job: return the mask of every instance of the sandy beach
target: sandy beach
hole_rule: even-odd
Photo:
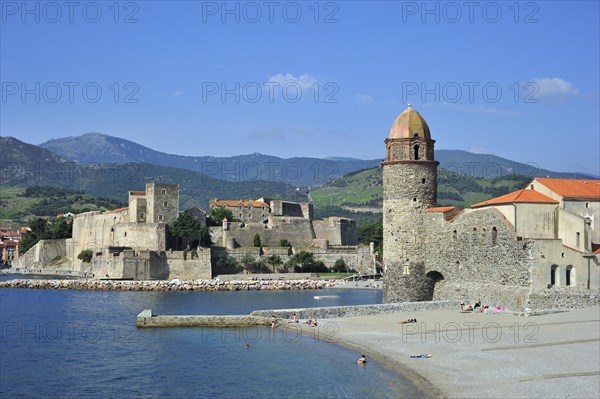
[[[506,313],[498,314],[462,313],[458,310],[450,310],[394,313],[320,320],[320,336],[324,341],[336,343],[357,350],[357,357],[362,353],[390,368],[395,369],[410,378],[430,397],[475,398],[600,398],[600,307],[595,307],[528,317]],[[400,320],[416,318],[418,323],[398,324]],[[432,357],[411,358],[411,356],[428,354]]]

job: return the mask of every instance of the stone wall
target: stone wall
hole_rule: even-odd
[[[68,257],[67,246],[68,239],[58,239],[56,240],[41,240],[28,251],[24,254],[19,255],[18,259],[14,260],[13,267],[20,269],[33,269],[43,273],[44,270],[72,270],[73,268]]]
[[[582,308],[600,304],[600,290],[596,289],[590,290],[584,288],[568,287],[553,287],[548,289],[533,291],[529,297],[528,307],[532,309],[561,309]]]
[[[197,257],[192,258],[191,253],[187,253],[187,260],[183,259],[183,251],[164,252],[148,251],[132,251],[128,250],[117,253],[111,253],[107,251],[101,256],[94,256],[90,271],[97,278],[145,280],[190,279],[212,279],[211,256],[211,248],[199,248]]]

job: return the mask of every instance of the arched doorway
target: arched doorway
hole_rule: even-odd
[[[436,271],[431,271],[427,273],[426,274],[427,281],[429,296],[428,294],[429,299],[426,300],[433,300],[434,298],[436,286],[437,286],[444,280],[444,276],[440,273]]]
[[[575,273],[575,269],[572,265],[568,265],[566,268],[565,285],[568,286],[575,286],[576,284]]]
[[[553,286],[557,284],[558,282],[558,265],[553,265],[551,266],[550,281],[550,285]]]

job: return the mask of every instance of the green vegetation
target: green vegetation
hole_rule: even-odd
[[[210,211],[208,215],[209,220],[211,225],[216,226],[221,226],[223,219],[227,218],[230,222],[234,220],[234,217],[232,211],[222,206],[217,207],[213,207]]]
[[[253,246],[256,247],[261,247],[262,245],[260,235],[257,233],[256,233],[253,238]]]
[[[284,272],[286,270],[284,269],[279,269],[279,265],[280,267],[283,263],[283,262],[280,256],[276,255],[269,255],[265,260],[266,264],[271,266],[272,268],[272,272],[274,273],[278,271],[280,272]]]
[[[376,167],[355,172],[334,180],[324,186],[315,188],[311,193],[315,206],[317,217],[323,217],[331,215],[354,218],[358,224],[374,219],[373,212],[381,209],[383,192],[381,168]],[[473,204],[523,188],[532,178],[527,176],[513,175],[490,179],[470,177],[446,170],[438,169],[438,206],[454,206],[465,209]],[[367,215],[362,217],[361,212]]]
[[[85,263],[90,263],[93,255],[93,253],[91,249],[84,249],[86,250],[82,250],[78,255],[77,258],[81,260]]]
[[[36,218],[31,221],[29,225],[30,231],[24,233],[19,243],[19,252],[24,253],[26,252],[41,240],[48,239],[60,239],[71,238],[72,234],[72,219],[65,217],[48,219],[42,218]]]
[[[214,273],[215,275],[224,274],[236,274],[242,271],[242,268],[234,258],[229,257],[220,255],[217,258],[215,262],[215,268]]]
[[[291,245],[291,243],[286,239],[281,239],[280,242],[280,246],[283,247],[290,247]]]
[[[315,261],[313,253],[305,251],[300,251],[292,256],[285,264],[286,269],[292,269],[296,272],[303,273],[315,272],[316,273],[325,272],[329,272],[328,268],[324,264],[322,261]]]
[[[182,247],[187,248],[194,248],[198,246],[209,247],[212,243],[207,227],[206,229],[201,222],[186,212],[180,214],[176,220],[172,224],[168,226],[169,231],[171,235],[178,238],[178,249]]]
[[[381,258],[383,250],[383,230],[382,219],[378,220],[373,220],[359,225],[357,229],[357,238],[361,244],[368,245],[373,242],[375,246],[375,250]]]
[[[20,187],[14,187],[0,186],[0,218],[3,224],[27,225],[27,220],[37,217],[55,216],[62,213],[79,213],[98,210],[108,210],[127,206],[124,202],[112,199],[102,198],[84,194],[80,191],[52,187],[32,186],[26,188]]]

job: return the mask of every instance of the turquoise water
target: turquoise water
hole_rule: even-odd
[[[247,314],[256,309],[266,309],[323,306],[323,301],[314,300],[313,295],[339,295],[339,299],[326,303],[332,305],[377,303],[381,301],[381,292],[373,290],[264,291],[232,292],[143,292],[0,289],[0,397],[64,397],[95,398],[99,397],[154,398],[173,397],[200,398],[387,398],[423,396],[416,388],[401,376],[372,362],[362,367],[354,363],[360,354],[323,341],[329,332],[302,336],[281,330],[265,328],[227,329],[189,328],[135,329],[135,317],[142,309],[151,308],[158,314]]]

